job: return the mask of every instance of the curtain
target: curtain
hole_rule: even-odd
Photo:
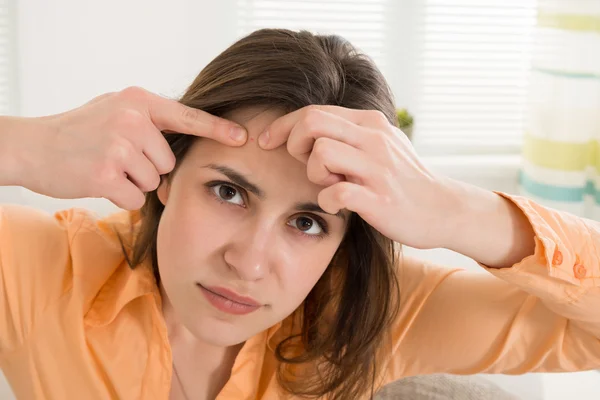
[[[547,1],[539,0],[537,24],[535,29],[527,115],[523,151],[523,165],[520,176],[521,193],[550,207],[567,211],[585,217],[600,220],[600,0],[567,0]]]

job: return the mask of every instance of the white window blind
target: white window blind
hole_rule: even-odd
[[[424,0],[417,20],[419,44],[416,56],[417,84],[415,104],[415,145],[425,154],[514,154],[519,152],[525,127],[525,116],[533,34],[536,21],[536,0]]]
[[[384,61],[385,31],[386,25],[385,16],[387,0],[238,0],[239,35],[243,35],[261,28],[285,28],[295,30],[305,29],[315,33],[332,34],[337,34],[347,39],[362,51],[368,55],[382,68]]]
[[[15,64],[16,60],[15,29],[15,5],[14,0],[0,0],[0,115],[16,114],[16,80],[15,73],[16,69]]]
[[[304,29],[320,33],[334,33],[343,36],[372,58],[382,70],[390,83],[400,107],[406,108],[414,115],[415,121],[413,136],[416,147],[422,155],[515,154],[520,152],[524,127],[533,34],[536,21],[536,0],[247,0],[238,0],[239,35],[264,27]]]

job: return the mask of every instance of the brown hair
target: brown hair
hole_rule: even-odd
[[[300,396],[317,397],[326,396],[333,399],[351,399],[373,394],[377,383],[379,353],[389,326],[398,309],[399,289],[395,270],[397,253],[394,243],[372,227],[356,214],[352,214],[345,236],[330,265],[294,315],[300,323],[300,333],[292,333],[278,343],[274,353],[280,362],[277,379],[287,392]],[[245,107],[263,106],[289,112],[312,104],[333,105],[356,109],[377,110],[383,113],[390,123],[396,125],[396,116],[393,98],[384,78],[371,60],[357,51],[349,42],[336,35],[317,35],[304,31],[297,32],[279,29],[265,29],[254,32],[233,44],[205,67],[180,99],[180,103],[220,116]],[[142,216],[140,232],[134,245],[131,265],[135,266],[150,256],[157,281],[159,280],[156,250],[157,230],[163,207],[155,192],[149,192],[141,212]],[[165,136],[175,155],[178,166],[196,138],[186,135],[170,134]]]

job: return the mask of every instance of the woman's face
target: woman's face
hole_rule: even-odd
[[[283,114],[272,110],[266,111],[247,109],[232,113],[228,118],[246,127],[248,131],[248,143],[236,149],[208,139],[198,140],[190,150],[169,184],[164,181],[157,193],[165,207],[158,229],[157,249],[158,263],[163,289],[179,321],[198,338],[214,345],[229,346],[240,343],[283,320],[301,304],[327,267],[342,240],[349,214],[331,215],[319,210],[317,196],[322,187],[308,181],[305,165],[291,157],[284,146],[270,151],[262,150],[257,143],[258,135],[273,121]]]

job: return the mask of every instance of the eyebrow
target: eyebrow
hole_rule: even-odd
[[[209,168],[217,171],[224,175],[237,185],[254,194],[261,199],[264,199],[265,195],[264,191],[255,184],[251,182],[248,178],[239,172],[227,166],[216,164],[211,163],[202,168]]]
[[[265,192],[257,185],[251,182],[246,176],[230,167],[223,165],[211,163],[201,168],[207,168],[212,169],[224,175],[237,185],[254,194],[261,199],[265,199]],[[334,214],[330,214],[324,211],[317,203],[310,202],[295,203],[295,209],[299,211],[316,212],[329,215],[333,215],[345,221],[347,216],[341,210]]]
[[[312,212],[316,212],[325,214],[329,215],[333,215],[345,221],[346,219],[346,215],[340,210],[335,214],[330,214],[324,211],[318,204],[311,202],[305,202],[303,203],[297,203],[295,206],[296,210],[301,211]]]

